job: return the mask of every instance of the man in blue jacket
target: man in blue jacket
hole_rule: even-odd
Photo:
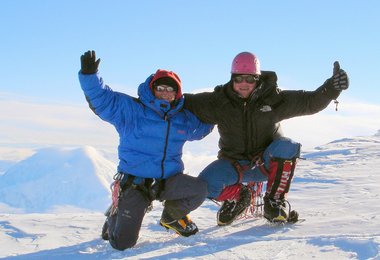
[[[171,229],[183,236],[189,236],[195,234],[199,229],[190,219],[187,214],[199,207],[207,197],[207,183],[197,178],[183,174],[184,166],[181,158],[183,145],[186,141],[199,140],[211,132],[213,126],[203,123],[189,111],[183,108],[184,101],[182,95],[180,78],[173,72],[159,69],[155,74],[149,76],[138,88],[138,98],[114,91],[104,83],[97,73],[100,59],[96,60],[95,51],[88,51],[81,56],[81,69],[79,73],[80,83],[90,107],[100,118],[114,125],[120,137],[120,141],[118,149],[119,163],[113,190],[113,204],[103,229],[102,237],[109,240],[113,248],[123,250],[134,246],[137,241],[143,218],[153,200],[157,199],[164,202],[164,209],[159,223],[166,228]]]

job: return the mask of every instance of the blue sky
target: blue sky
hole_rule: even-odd
[[[240,1],[212,0],[163,0],[115,1],[81,0],[50,1],[36,0],[0,0],[0,72],[0,149],[7,149],[4,154],[10,156],[14,147],[50,145],[92,145],[96,146],[117,145],[117,137],[113,128],[100,120],[89,110],[79,85],[77,74],[80,68],[80,57],[85,51],[94,49],[101,60],[99,71],[106,83],[116,90],[136,96],[137,86],[159,68],[175,71],[181,78],[184,92],[193,92],[212,88],[229,80],[231,62],[235,55],[242,51],[251,51],[259,57],[263,70],[277,71],[279,88],[314,90],[332,75],[333,61],[338,60],[350,77],[351,87],[339,97],[340,108],[337,113],[333,104],[317,115],[287,120],[283,124],[286,135],[303,143],[304,147],[312,147],[340,138],[362,135],[372,135],[380,129],[380,107],[378,75],[380,75],[380,35],[378,27],[379,23],[380,0],[317,0],[270,0],[266,1],[244,0]],[[217,137],[209,141],[201,141],[202,150],[209,145],[213,151],[217,150]]]
[[[338,60],[350,76],[351,86],[342,98],[351,98],[378,104],[379,88],[376,78],[380,73],[380,35],[378,30],[380,5],[379,1],[328,0],[316,1],[299,0],[287,1],[228,1],[222,0],[164,1],[116,1],[80,0],[52,1],[2,0],[0,4],[1,60],[0,66],[1,74],[0,92],[4,92],[58,102],[84,102],[76,75],[79,68],[79,56],[87,50],[94,49],[101,59],[100,72],[106,82],[115,89],[122,91],[126,88],[134,88],[158,68],[170,69],[178,73],[182,80],[185,92],[225,83],[229,78],[230,62],[239,51],[251,51],[258,56],[264,69],[277,71],[280,86],[285,89],[300,89],[313,90],[330,77],[334,60]]]

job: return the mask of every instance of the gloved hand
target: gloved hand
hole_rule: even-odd
[[[337,90],[344,90],[348,88],[349,86],[349,79],[346,73],[343,69],[340,69],[340,66],[338,61],[335,61],[334,64],[333,74],[332,79],[333,87]]]
[[[96,56],[95,51],[86,51],[81,57],[81,73],[84,74],[93,74],[97,72],[100,61],[100,59],[96,60]]]

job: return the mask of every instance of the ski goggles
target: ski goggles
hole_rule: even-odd
[[[259,80],[259,76],[257,75],[234,75],[233,77],[233,81],[236,83],[242,83],[244,81],[247,83],[251,84]]]
[[[158,85],[159,86],[155,86],[155,90],[159,92],[165,92],[163,91],[169,92],[173,92],[177,90],[175,88],[170,86]]]

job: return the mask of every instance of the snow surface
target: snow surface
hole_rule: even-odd
[[[276,226],[269,224],[262,218],[243,218],[226,227],[216,227],[216,213],[219,207],[211,201],[205,201],[201,207],[191,213],[191,217],[198,225],[200,232],[193,236],[185,238],[164,230],[158,223],[162,208],[159,202],[154,202],[154,209],[145,216],[137,245],[133,248],[123,251],[114,250],[108,243],[99,238],[100,230],[105,218],[102,213],[109,201],[109,184],[115,171],[115,163],[92,147],[84,147],[73,149],[55,147],[39,150],[25,160],[12,164],[0,178],[0,258],[15,259],[214,259],[380,259],[380,137],[380,131],[373,136],[346,138],[320,146],[302,155],[306,160],[299,161],[289,197],[292,207],[297,210],[306,221],[292,225]],[[199,168],[204,167],[213,157],[200,156],[201,164],[197,160],[196,156],[185,151],[185,164],[189,173],[195,176]]]

